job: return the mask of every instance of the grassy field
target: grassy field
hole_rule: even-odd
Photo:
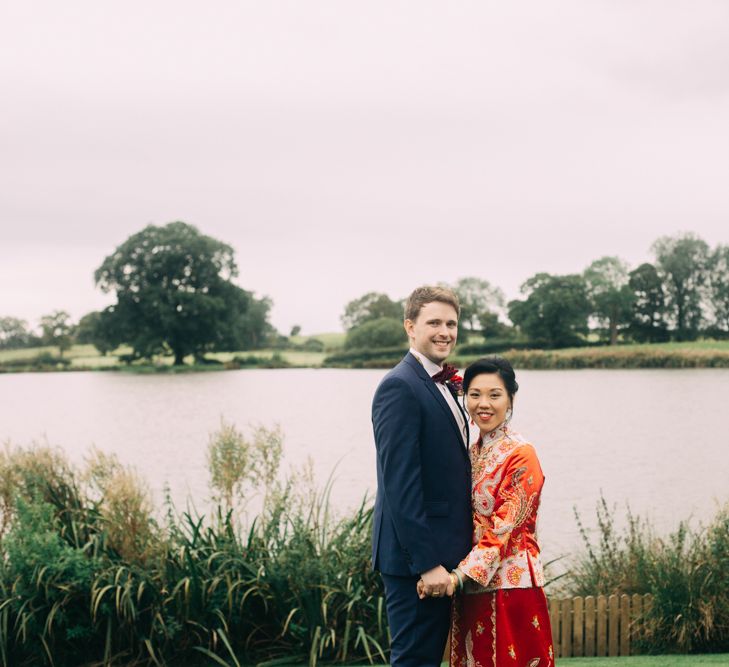
[[[260,359],[272,359],[276,353],[293,367],[320,367],[326,354],[322,353],[296,350],[283,350],[262,349],[262,350],[219,353],[212,353],[205,356],[223,362],[231,361],[234,357],[243,358],[254,357]],[[74,370],[125,368],[118,360],[116,355],[126,354],[132,351],[127,348],[120,348],[107,356],[103,356],[91,345],[74,345],[62,355],[71,362],[69,368]],[[50,354],[58,358],[58,349],[50,347],[38,347],[18,350],[0,350],[0,366],[7,361],[31,360],[42,354]],[[172,357],[156,357],[153,362],[154,366],[162,365],[171,366],[173,362]],[[186,359],[186,363],[192,363],[192,357]]]
[[[570,348],[558,350],[521,350],[501,353],[513,362],[516,368],[527,369],[594,368],[670,368],[693,367],[729,367],[729,341],[708,340],[683,343],[637,344],[615,346]],[[301,368],[321,367],[326,357],[343,342],[344,333],[325,333],[306,337],[298,336],[291,340],[299,346],[309,338],[317,338],[325,344],[327,352],[316,352],[301,350],[277,350],[269,349],[208,354],[207,357],[224,363],[232,361],[236,357],[240,359],[253,358],[265,366],[279,358],[292,367]],[[70,361],[69,370],[110,369],[140,370],[172,365],[172,357],[158,357],[145,367],[128,367],[119,363],[116,355],[130,353],[131,349],[121,348],[104,357],[91,345],[75,345],[64,353],[64,358]],[[17,350],[0,350],[0,366],[22,360],[30,361],[43,353],[58,357],[58,349],[49,346]],[[451,361],[462,368],[482,355],[458,355],[458,349]],[[374,366],[386,368],[397,363],[394,358]],[[187,358],[185,363],[192,364],[192,358]],[[221,367],[211,366],[208,370],[215,370]]]
[[[706,665],[729,667],[729,654],[716,654],[714,655],[675,655],[653,656],[639,656],[608,658],[568,658],[558,659],[556,664],[568,667],[690,667]]]
[[[343,346],[346,335],[344,332],[328,332],[302,336],[302,335],[291,337],[291,342],[296,345],[301,345],[309,339],[318,339],[324,344],[326,348],[337,348]]]
[[[716,654],[712,655],[670,655],[648,656],[615,657],[611,658],[602,657],[580,658],[557,658],[556,666],[575,667],[696,667],[707,665],[718,667],[729,667],[729,654]],[[448,663],[442,663],[442,667],[448,667]],[[386,667],[386,665],[378,665],[375,667]]]
[[[557,666],[574,667],[696,667],[706,665],[729,667],[729,654],[716,654],[714,655],[668,655],[646,656],[615,657],[611,658],[603,657],[577,658],[558,658],[556,662]],[[447,667],[449,663],[443,663],[441,667]]]

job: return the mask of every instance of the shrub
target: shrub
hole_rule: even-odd
[[[489,339],[483,342],[471,343],[465,343],[457,346],[456,350],[459,355],[484,355],[497,353],[509,350],[521,350],[534,348],[535,344],[528,341],[503,338],[501,339]]]
[[[330,483],[320,494],[307,471],[288,478],[279,477],[281,432],[258,427],[245,436],[226,423],[211,439],[211,481],[217,494],[230,490],[233,505],[239,508],[254,492],[264,495],[263,511],[248,525],[233,520],[233,510],[218,504],[211,517],[179,514],[169,502],[165,526],[152,518],[144,485],[113,458],[94,452],[82,474],[71,467],[60,453],[49,448],[5,449],[0,457],[0,497],[10,522],[0,545],[0,665],[73,667],[88,663],[110,665],[185,665],[250,663],[283,658],[310,662],[363,660],[385,662],[388,637],[381,580],[370,568],[369,552],[372,512],[369,502],[343,517],[334,516],[329,500]],[[227,482],[221,469],[236,463]],[[242,478],[247,483],[239,489],[234,484]]]
[[[566,579],[566,591],[573,595],[652,593],[653,602],[646,616],[646,634],[640,641],[644,650],[660,653],[673,652],[712,652],[729,651],[729,505],[720,510],[708,527],[692,527],[682,521],[673,533],[660,538],[649,523],[628,513],[627,529],[621,533],[615,529],[613,512],[602,497],[597,509],[598,543],[593,544],[576,513],[585,549],[576,559]]]
[[[407,351],[407,347],[391,347],[387,348],[359,349],[339,352],[326,357],[323,362],[325,366],[360,368],[384,368],[393,366],[400,361]]]
[[[368,321],[348,331],[344,345],[345,350],[383,348],[406,344],[406,335],[401,321],[390,317],[384,317]]]
[[[308,338],[300,347],[301,350],[312,352],[323,352],[325,348],[324,342],[316,338]]]

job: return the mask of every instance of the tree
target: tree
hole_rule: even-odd
[[[27,321],[13,317],[0,317],[0,349],[14,349],[28,347],[32,341],[33,337],[27,326]]]
[[[644,263],[629,273],[629,286],[633,294],[633,310],[629,329],[631,337],[640,342],[663,342],[669,339],[668,329],[664,317],[666,308],[665,299],[665,294],[661,280],[654,266],[649,263]]]
[[[197,228],[182,222],[174,222],[163,226],[150,225],[130,237],[105,259],[95,273],[96,284],[105,292],[116,292],[117,303],[103,311],[102,321],[115,332],[113,342],[131,344],[135,357],[148,358],[155,354],[173,353],[175,365],[182,364],[185,356],[191,354],[198,358],[209,350],[249,349],[260,345],[272,330],[266,319],[270,305],[268,298],[259,300],[230,281],[238,272],[231,246],[199,232]]]
[[[93,311],[85,315],[80,319],[75,332],[75,339],[77,343],[84,344],[92,344],[104,357],[109,352],[116,348],[121,342],[116,334],[113,317],[109,317],[105,312]]]
[[[346,331],[370,321],[382,318],[391,318],[403,321],[403,307],[401,303],[391,300],[385,293],[371,292],[346,304],[344,313],[340,319]]]
[[[515,328],[508,324],[501,322],[497,314],[489,311],[485,311],[480,314],[479,319],[480,331],[485,339],[506,338],[514,338],[516,334]]]
[[[392,318],[384,317],[374,320],[370,320],[348,331],[344,345],[345,349],[358,349],[403,346],[406,342],[406,336],[402,321]]]
[[[711,254],[709,264],[709,298],[713,310],[717,328],[723,332],[729,332],[729,245],[719,245]]]
[[[587,293],[592,309],[592,313],[601,325],[607,328],[610,345],[616,345],[619,328],[628,324],[631,318],[634,296],[629,284],[628,265],[617,257],[605,256],[595,261],[587,268],[583,274],[587,288]]]
[[[492,286],[488,281],[473,277],[466,277],[458,280],[452,288],[458,297],[460,305],[460,322],[463,328],[472,332],[478,331],[482,321],[490,322],[488,315],[492,314],[497,316],[497,311],[504,307],[505,300],[503,292],[497,287]]]
[[[288,335],[292,338],[298,336],[301,332],[302,327],[299,325],[295,325],[291,327],[290,335]]]
[[[587,319],[591,310],[583,277],[579,275],[554,276],[546,273],[539,273],[525,281],[520,290],[527,298],[522,301],[511,301],[508,305],[510,319],[534,342],[552,348],[564,347],[581,342],[580,334],[587,333]]]
[[[59,356],[62,357],[64,351],[70,348],[72,341],[73,326],[70,321],[70,315],[64,311],[54,311],[54,312],[41,318],[40,323],[43,344],[47,345],[58,346],[59,350]]]
[[[708,278],[708,270],[709,248],[705,241],[693,234],[688,233],[674,237],[662,237],[655,242],[652,247],[656,257],[656,267],[665,287],[667,298],[668,311],[675,325],[675,335],[678,340],[692,340],[697,337],[702,321],[702,301]]]

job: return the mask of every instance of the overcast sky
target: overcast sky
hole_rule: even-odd
[[[310,0],[242,2],[4,0],[0,10],[0,313],[31,321],[54,309],[67,309],[75,318],[110,301],[93,286],[93,271],[116,246],[147,224],[183,220],[236,248],[241,286],[273,299],[272,322],[285,333],[296,323],[307,333],[339,329],[344,303],[374,289],[399,299],[417,285],[473,275],[489,280],[515,299],[521,282],[538,271],[577,273],[599,256],[617,254],[634,266],[651,258],[650,245],[657,237],[692,230],[712,245],[729,242],[729,5],[726,1],[429,2]]]

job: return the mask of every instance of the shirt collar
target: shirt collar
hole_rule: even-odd
[[[411,347],[409,351],[421,364],[427,373],[432,376],[442,370],[441,366],[437,365],[422,354]]]

